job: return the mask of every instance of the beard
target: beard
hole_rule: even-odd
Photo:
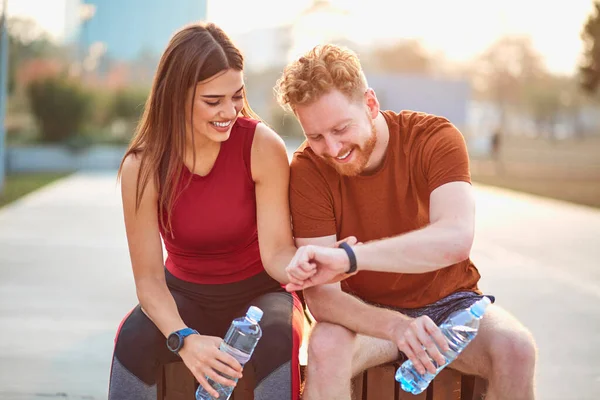
[[[342,164],[336,161],[334,157],[327,156],[324,160],[335,169],[341,175],[352,177],[361,174],[365,169],[375,148],[377,141],[376,129],[373,120],[371,120],[371,136],[360,146],[355,144],[347,147],[341,150],[338,155],[339,156],[346,154],[350,151],[352,151],[353,160],[348,163]]]

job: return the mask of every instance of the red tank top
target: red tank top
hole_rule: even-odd
[[[166,268],[177,278],[191,282],[203,284],[220,284],[240,281],[255,275],[264,270],[259,251],[257,227],[255,187],[251,173],[251,149],[256,126],[259,121],[239,117],[233,126],[229,139],[223,142],[212,170],[205,176],[194,175],[184,165],[180,183],[183,189],[172,210],[172,234],[162,234],[167,252]],[[192,176],[189,186],[184,186]]]

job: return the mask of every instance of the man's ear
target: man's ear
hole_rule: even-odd
[[[366,92],[365,93],[365,98],[366,104],[368,108],[368,112],[374,120],[378,115],[380,110],[380,105],[375,92],[372,88],[368,88]]]

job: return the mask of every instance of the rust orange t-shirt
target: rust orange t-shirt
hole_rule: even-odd
[[[355,235],[361,243],[394,236],[422,228],[429,224],[430,193],[439,186],[455,181],[470,182],[469,161],[465,141],[460,131],[444,118],[428,114],[410,111],[395,112],[382,111],[390,131],[388,148],[381,166],[376,171],[353,177],[343,176],[314,153],[306,142],[295,152],[291,164],[290,199],[294,236],[298,238],[308,238],[335,235],[339,238]],[[466,260],[436,271],[420,274],[410,274],[362,271],[342,282],[343,290],[371,303],[387,306],[406,308],[423,307],[457,291],[473,291],[481,294],[477,285],[480,275],[471,260]]]

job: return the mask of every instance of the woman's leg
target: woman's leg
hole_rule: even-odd
[[[159,366],[165,363],[176,361],[177,357],[165,347],[165,338],[155,325],[144,313],[138,304],[123,321],[117,333],[110,376],[109,395],[109,400],[155,400],[157,395],[156,390],[156,379]]]
[[[304,319],[301,304],[297,297],[283,291],[278,283],[264,273],[240,282],[220,285],[199,285],[179,280],[166,271],[167,282],[177,305],[180,314],[186,325],[205,335],[223,337],[233,318],[243,315],[249,305],[256,305],[265,312],[261,324],[263,335],[248,367],[255,366],[257,382],[255,400],[274,399],[285,399],[298,400],[300,380],[298,357]],[[110,381],[109,400],[131,399],[136,400],[156,399],[156,378],[159,367],[163,364],[180,360],[166,348],[165,338],[155,325],[137,306],[125,319],[117,335]]]
[[[254,394],[255,400],[298,400],[300,395],[300,373],[298,356],[301,343],[304,318],[302,306],[297,296],[283,291],[279,291],[262,295],[253,300],[250,304],[263,309],[264,315],[260,323],[263,333],[251,359],[249,366],[255,369],[256,383]]]
[[[156,399],[156,379],[159,368],[165,364],[182,360],[166,348],[166,339],[157,327],[146,315],[138,305],[124,320],[117,333],[110,378],[109,395],[109,400],[139,400]],[[183,293],[180,288],[169,287],[177,305],[179,313],[186,325],[196,330],[201,334],[222,337],[226,331],[228,315],[222,316],[221,313],[210,312],[201,299],[192,297],[189,293]]]

